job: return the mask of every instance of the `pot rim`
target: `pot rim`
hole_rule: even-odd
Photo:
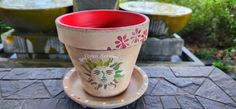
[[[140,13],[127,11],[117,10],[100,9],[94,9],[96,10],[87,10],[75,12],[70,13],[62,15],[56,18],[55,23],[61,26],[72,29],[87,30],[101,30],[106,31],[115,30],[119,30],[126,29],[132,27],[141,26],[151,21],[150,20],[146,15]],[[103,28],[87,27],[82,27],[70,25],[66,24],[61,22],[60,20],[65,17],[68,16],[81,13],[87,13],[90,12],[116,12],[121,13],[132,14],[137,15],[144,18],[144,21],[140,23],[135,24],[126,26],[122,26],[112,27]]]

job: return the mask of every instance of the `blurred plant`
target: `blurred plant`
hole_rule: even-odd
[[[233,65],[232,67],[232,65],[223,63],[221,60],[217,60],[213,62],[213,66],[214,66],[226,72],[230,72],[228,71],[232,70]]]
[[[192,9],[193,9],[193,14],[188,26],[187,26],[183,32],[181,32],[182,37],[188,41],[193,41],[190,43],[198,43],[210,46],[219,47],[227,47],[232,46],[232,40],[236,38],[236,23],[235,14],[236,6],[235,8],[236,0],[156,0],[156,1],[172,3],[188,7]]]
[[[215,57],[214,56],[217,50],[216,48],[203,48],[201,49],[197,52],[195,54],[198,58],[203,59],[214,59]]]
[[[11,29],[11,27],[7,25],[0,20],[0,35],[5,32]],[[1,42],[1,37],[0,39],[0,44]]]

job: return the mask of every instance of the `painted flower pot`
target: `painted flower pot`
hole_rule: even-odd
[[[60,41],[65,44],[66,48],[74,66],[81,80],[83,89],[90,94],[94,96],[101,97],[108,97],[117,95],[124,91],[128,87],[134,66],[139,52],[142,44],[147,38],[148,33],[149,21],[148,17],[144,15],[136,13],[123,11],[113,10],[91,10],[89,11],[84,11],[76,12],[60,16],[56,20],[57,29],[59,38]]]

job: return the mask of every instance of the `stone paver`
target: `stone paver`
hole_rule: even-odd
[[[17,91],[18,92],[12,94],[12,95],[5,97],[8,98],[13,99],[17,99],[32,98],[50,98],[50,96],[48,92],[45,88],[45,87],[42,82],[36,82],[27,87],[22,89],[23,90]]]
[[[226,93],[233,97],[236,97],[236,90],[235,92],[236,88],[236,81],[235,81],[230,77],[226,74],[220,70],[216,68],[214,71],[213,69],[213,71],[209,77],[214,81],[214,83],[221,87]]]
[[[3,96],[5,97],[15,93],[15,92],[19,91],[24,88],[34,83],[35,82],[37,81],[35,80],[24,80],[20,81],[1,81],[0,83],[2,95]]]
[[[160,97],[156,96],[145,96],[144,98],[145,100],[146,108],[151,109],[162,109],[163,107],[161,103],[161,101]]]
[[[192,95],[179,95],[181,96],[176,96],[177,99],[180,104],[181,108],[186,109],[203,109],[203,108],[197,99]]]
[[[188,92],[192,94],[194,94],[201,85],[205,79],[206,78],[179,78],[173,77],[169,77],[165,79],[169,80],[168,81],[175,85],[183,90]]]
[[[208,76],[214,68],[215,67],[171,67],[171,68],[176,76],[185,77],[208,77]]]
[[[144,96],[135,102],[127,106],[122,107],[119,109],[236,109],[236,82],[223,72],[216,68],[212,67],[156,67],[154,66],[150,67],[146,66],[146,67],[141,68],[146,72],[149,77],[149,83],[148,88]],[[62,79],[64,74],[70,70],[70,68],[27,68],[1,69],[0,67],[0,109],[84,109],[83,107],[69,99],[69,97],[64,93],[62,85]]]
[[[10,69],[12,68],[2,68],[0,71],[0,79],[4,77],[2,76],[5,76],[6,73],[12,70]]]
[[[47,89],[53,97],[57,95],[63,91],[62,80],[43,80],[44,83]]]
[[[154,77],[160,77],[158,78],[163,77],[164,78],[175,77],[173,73],[169,67],[142,67],[143,70],[145,70],[148,76],[153,78]]]
[[[70,70],[69,69],[61,68],[54,69],[52,68],[33,68],[29,69],[21,68],[16,68],[12,70],[6,74],[3,78],[4,79],[61,79],[66,72]]]
[[[222,90],[210,80],[208,78],[202,85],[196,93],[196,95],[203,97],[204,97],[217,101],[227,104],[230,104],[236,106],[235,102]]]
[[[200,97],[197,97],[197,98],[204,107],[206,109],[235,109],[235,107],[229,106],[219,102],[214,101],[204,98]]]
[[[167,109],[172,109],[170,108],[175,109],[180,109],[181,108],[176,99],[175,96],[161,96],[161,100],[164,108]]]
[[[160,79],[157,83],[157,84],[154,88],[150,94],[151,95],[177,95],[187,93],[185,92],[181,89],[170,83],[163,79]]]

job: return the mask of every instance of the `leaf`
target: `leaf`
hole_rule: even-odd
[[[116,73],[114,77],[116,80],[119,79],[124,76],[124,75],[117,73]]]
[[[87,66],[83,64],[82,66],[87,72],[91,73],[91,70],[90,70],[86,67]]]
[[[119,64],[117,62],[113,64],[109,67],[113,67],[117,64]]]
[[[118,74],[116,73],[121,73],[122,71],[123,70],[118,70],[114,73]]]
[[[88,61],[88,63],[91,65],[92,69],[96,67],[97,66],[96,63],[92,62],[89,58]]]
[[[120,63],[119,63],[112,69],[117,70],[118,70],[120,66],[122,63],[121,61]]]
[[[104,87],[105,90],[107,88],[107,84],[105,84]]]
[[[104,66],[109,66],[109,65],[112,60],[111,58],[108,58],[106,62],[105,61]]]
[[[93,66],[88,62],[86,63],[90,70],[90,72],[93,68]]]
[[[99,84],[96,89],[98,90],[98,89],[102,87],[102,84]]]
[[[103,61],[100,59],[99,59],[96,64],[99,66],[103,66]]]

